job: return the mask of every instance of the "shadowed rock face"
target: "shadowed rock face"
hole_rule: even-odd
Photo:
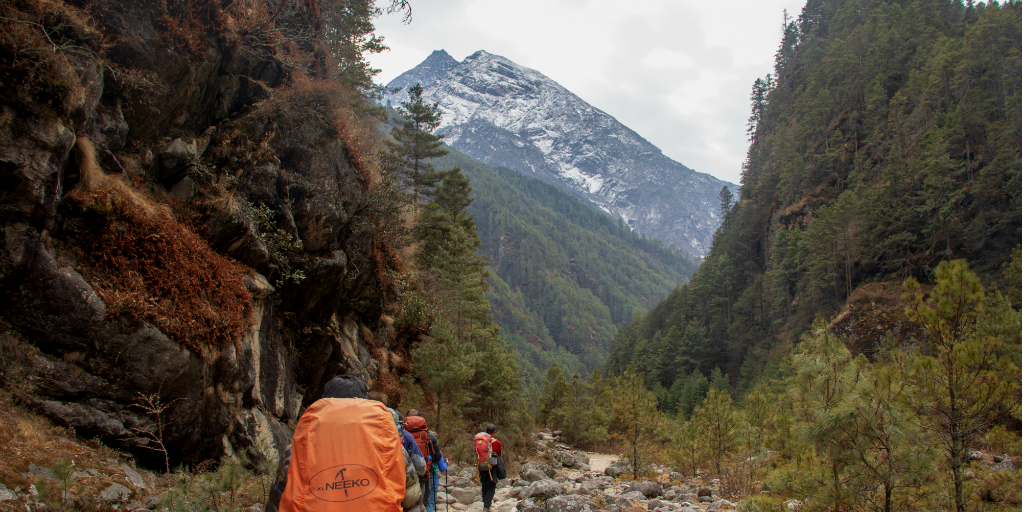
[[[457,64],[445,52],[443,59],[436,51],[423,63],[392,81],[388,87],[412,85],[414,78],[422,83],[425,101],[438,104],[443,118],[436,132],[445,136],[445,141],[463,153],[490,165],[504,166],[555,185],[601,211],[624,219],[632,228],[654,238],[659,238],[694,256],[705,256],[721,219],[718,193],[726,185],[736,194],[738,186],[692,170],[662,154],[661,150],[604,112],[592,106],[537,71],[517,65],[503,57],[479,51]],[[408,97],[402,91],[387,98],[394,105]]]
[[[133,451],[146,465],[163,467],[163,453],[154,447],[157,436],[164,442],[171,464],[213,459],[237,449],[276,459],[291,441],[291,429],[304,406],[319,398],[324,382],[340,372],[356,372],[373,383],[380,365],[370,355],[399,348],[379,345],[384,304],[374,269],[374,246],[365,208],[369,191],[365,176],[352,166],[352,150],[343,139],[307,122],[290,126],[256,104],[274,96],[287,75],[281,66],[239,46],[208,41],[205,58],[191,63],[165,49],[146,2],[125,2],[115,6],[99,2],[94,20],[115,43],[101,56],[76,56],[74,66],[85,98],[75,110],[62,113],[13,95],[0,100],[0,314],[12,332],[8,342],[22,346],[25,358],[0,363],[0,385],[18,388],[17,397],[25,404],[82,435]],[[232,343],[193,351],[143,319],[112,310],[96,289],[76,234],[87,220],[63,205],[65,194],[82,182],[83,157],[72,150],[83,137],[95,145],[95,162],[106,174],[116,174],[159,197],[173,196],[201,214],[193,225],[214,253],[236,260],[250,270],[244,284],[252,298],[247,327]],[[246,214],[248,204],[264,204],[274,212],[276,226],[304,244],[284,254],[269,249]],[[269,140],[262,158],[239,165],[228,135],[242,132]],[[231,166],[240,169],[233,197],[209,197],[203,188],[222,179],[216,169]],[[143,97],[110,72],[111,66],[146,73],[155,85]],[[285,263],[308,276],[302,283],[273,287]],[[206,277],[209,291],[220,285],[217,275]]]

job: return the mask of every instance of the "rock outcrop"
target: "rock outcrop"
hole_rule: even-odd
[[[2,360],[2,384],[17,384],[16,397],[24,404],[83,436],[132,451],[143,464],[163,468],[165,450],[171,465],[217,458],[240,450],[275,459],[290,441],[290,428],[304,407],[319,397],[325,381],[342,372],[359,373],[387,400],[406,354],[390,328],[388,290],[380,263],[390,257],[374,237],[370,178],[361,154],[370,150],[347,128],[358,124],[343,90],[295,76],[279,61],[235,38],[227,29],[191,54],[170,50],[157,4],[146,2],[88,2],[81,8],[63,4],[54,15],[68,24],[61,37],[67,51],[47,67],[63,81],[3,82],[0,106],[0,294],[3,328],[27,356]],[[130,255],[108,244],[134,235]],[[28,3],[14,14],[30,20],[39,15]],[[209,271],[196,270],[199,260],[209,262]],[[183,310],[192,303],[202,305],[202,311]],[[221,338],[188,333],[220,332]]]

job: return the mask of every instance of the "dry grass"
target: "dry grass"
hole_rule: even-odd
[[[18,2],[0,2],[0,89],[11,95],[10,99],[20,98],[30,105],[45,105],[60,115],[67,115],[83,106],[86,98],[82,79],[76,71],[75,61],[93,58],[101,48],[102,34],[92,23],[87,13],[60,0],[26,0]]]
[[[203,354],[207,347],[236,342],[251,320],[251,295],[244,285],[244,279],[252,270],[214,252],[203,239],[171,213],[171,208],[116,176],[106,176],[95,163],[91,143],[80,138],[76,145],[82,176],[79,188],[66,195],[62,208],[66,216],[84,218],[84,227],[69,233],[72,242],[80,250],[85,266],[81,270],[107,305],[108,316],[148,321],[180,343]]]
[[[9,392],[0,390],[0,444],[3,448],[3,455],[0,459],[0,482],[13,491],[18,487],[25,489],[34,484],[40,493],[40,501],[62,506],[61,494],[64,483],[29,474],[31,464],[49,469],[62,462],[70,463],[79,476],[69,479],[68,490],[78,496],[86,495],[98,496],[101,491],[116,482],[130,487],[118,462],[127,462],[120,454],[96,441],[77,440],[73,431],[53,424],[49,421],[17,405]],[[25,510],[25,505],[21,501],[0,502],[0,510]],[[145,491],[135,490],[134,498],[145,500]],[[86,469],[93,469],[96,475],[86,473]],[[69,503],[69,510],[80,509]]]

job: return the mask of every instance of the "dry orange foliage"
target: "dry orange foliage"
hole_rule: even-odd
[[[202,353],[209,347],[237,342],[250,323],[252,297],[243,282],[250,269],[213,251],[204,239],[166,213],[150,215],[135,202],[109,190],[71,191],[65,198],[71,213],[87,217],[89,227],[72,235],[89,264],[85,272],[96,291],[106,302],[109,317],[121,317],[148,321],[184,346]]]

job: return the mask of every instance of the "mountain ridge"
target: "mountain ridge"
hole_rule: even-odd
[[[551,183],[610,215],[623,218],[631,228],[651,237],[659,238],[692,255],[705,256],[720,221],[718,193],[724,185],[737,194],[738,186],[693,170],[665,156],[661,150],[605,112],[593,106],[538,71],[521,66],[505,58],[480,49],[453,67],[448,53],[437,50],[422,63],[389,83],[388,88],[413,85],[411,80],[420,78],[425,100],[438,104],[443,116],[436,132],[445,136],[446,143],[485,164],[506,167]],[[395,92],[384,99],[394,103],[405,95]]]

